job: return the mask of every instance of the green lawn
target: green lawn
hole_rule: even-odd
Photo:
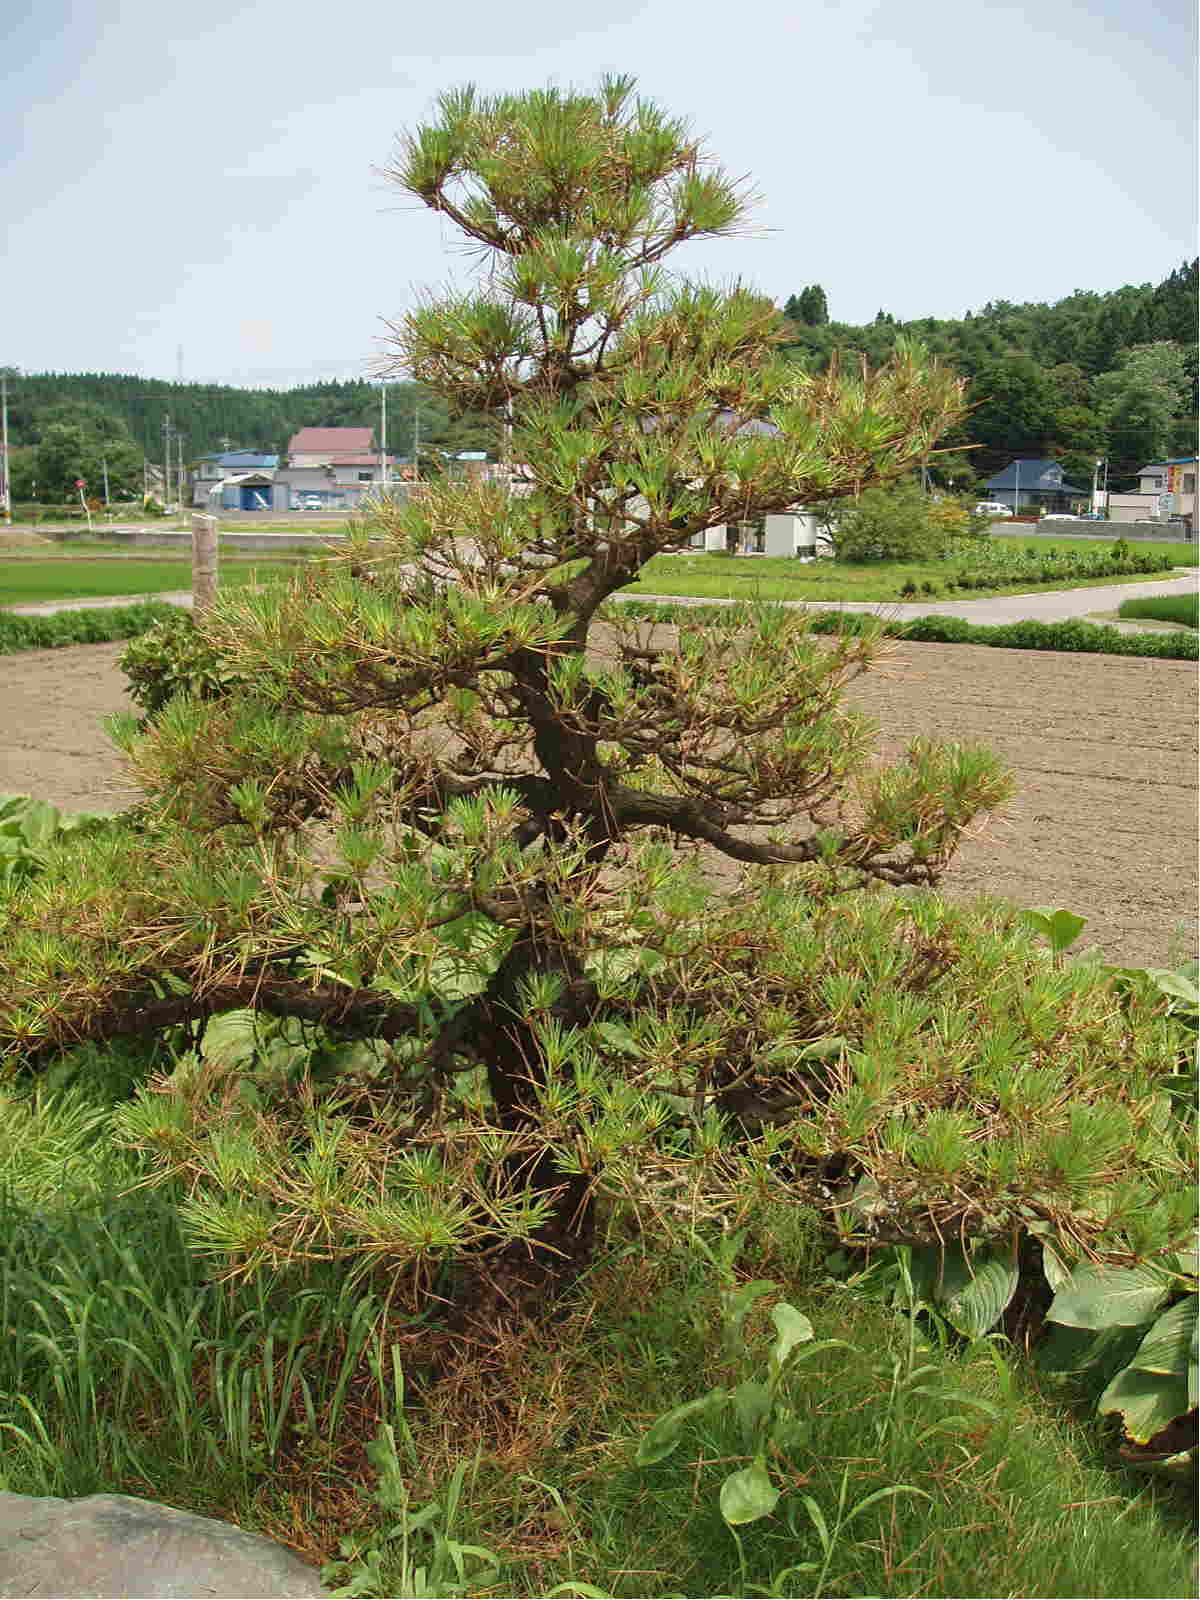
[[[191,588],[191,562],[187,557],[118,560],[78,558],[70,560],[55,557],[32,560],[25,558],[0,560],[0,606],[74,599],[145,595]],[[266,575],[284,572],[292,563],[246,560],[230,560],[221,562],[220,580],[223,585],[240,585],[251,581],[255,574]]]
[[[924,598],[946,597],[945,584],[950,567],[940,562],[884,562],[854,565],[829,561],[805,563],[784,557],[730,557],[698,553],[655,557],[644,570],[641,579],[624,592],[686,597],[791,600],[836,604],[845,601],[890,603],[899,600],[905,584],[934,585],[938,595],[924,594]],[[967,601],[988,594],[1004,595],[1065,588],[1118,585],[1167,575],[1156,574],[1098,578],[1056,579],[1048,583],[1021,582],[986,590],[956,591],[948,597]],[[1158,544],[1146,547],[1152,553],[1168,553],[1182,565],[1196,561],[1193,547],[1180,544]],[[1069,541],[1035,538],[1013,543],[1036,545],[1040,553],[1051,548],[1072,548]]]

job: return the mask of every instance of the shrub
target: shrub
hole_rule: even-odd
[[[85,608],[41,615],[22,615],[0,611],[0,655],[19,651],[56,648],[85,643],[102,643],[137,637],[163,621],[179,614],[178,609],[162,602],[148,601],[125,606]]]
[[[130,680],[130,696],[153,717],[175,694],[184,693],[198,699],[216,699],[245,684],[246,678],[232,669],[198,630],[191,614],[178,610],[133,640],[121,657],[120,666]]]
[[[1011,624],[973,624],[962,618],[930,615],[903,622],[887,619],[882,621],[871,614],[829,610],[807,612],[808,627],[817,634],[854,634],[881,626],[887,634],[919,642],[944,643],[969,643],[1000,648],[1022,648],[1184,660],[1198,660],[1198,641],[1191,632],[1128,634],[1111,627],[1079,621],[1056,623],[1027,621]],[[637,617],[686,628],[728,628],[739,624],[740,609],[736,607],[708,606],[676,607],[667,602],[622,601],[620,611]]]
[[[1118,615],[1123,618],[1146,618],[1173,623],[1195,629],[1200,625],[1200,597],[1193,593],[1181,595],[1144,596],[1127,599],[1120,604]]]
[[[829,538],[840,561],[857,562],[892,560],[924,560],[940,558],[969,538],[986,539],[988,526],[955,501],[934,502],[916,485],[911,483],[864,490],[855,501],[842,503],[825,515]]]

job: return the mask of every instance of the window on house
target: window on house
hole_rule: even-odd
[[[359,482],[369,482],[373,481],[373,473],[369,471],[361,471],[356,475]]]
[[[1196,490],[1196,479],[1197,475],[1194,473],[1185,473],[1183,476],[1183,493],[1188,494],[1195,494]]]

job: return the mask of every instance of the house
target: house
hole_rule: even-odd
[[[1184,458],[1173,458],[1145,465],[1139,471],[1139,490],[1142,495],[1158,496],[1156,515],[1183,517],[1192,531],[1196,526],[1197,456]]]
[[[1012,462],[999,473],[987,480],[985,499],[1013,507],[1014,514],[1048,512],[1070,512],[1075,502],[1089,499],[1089,490],[1064,483],[1062,464],[1051,459],[1021,458]]]
[[[374,449],[374,435],[372,427],[304,427],[293,435],[289,441],[287,452],[289,465],[293,467],[324,466],[332,465],[337,458],[360,457],[372,457],[378,466],[378,454]]]
[[[278,463],[278,455],[260,453],[250,450],[238,450],[202,456],[194,464],[192,474],[192,505],[209,508],[215,497],[214,491],[218,485],[227,484],[247,473],[267,474],[266,482],[270,482]],[[222,494],[223,509],[263,509],[257,505],[243,505],[236,497],[232,502]]]
[[[358,506],[383,480],[385,463],[376,446],[371,427],[304,427],[290,438],[287,452],[289,465],[276,474],[276,485],[286,487],[287,497],[280,497],[279,510],[316,498],[329,508],[350,510]],[[390,454],[385,461],[389,478],[396,459]]]

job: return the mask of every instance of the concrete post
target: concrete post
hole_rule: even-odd
[[[198,613],[212,605],[216,597],[218,578],[218,518],[197,513],[191,516],[192,546],[192,587],[194,611]]]

